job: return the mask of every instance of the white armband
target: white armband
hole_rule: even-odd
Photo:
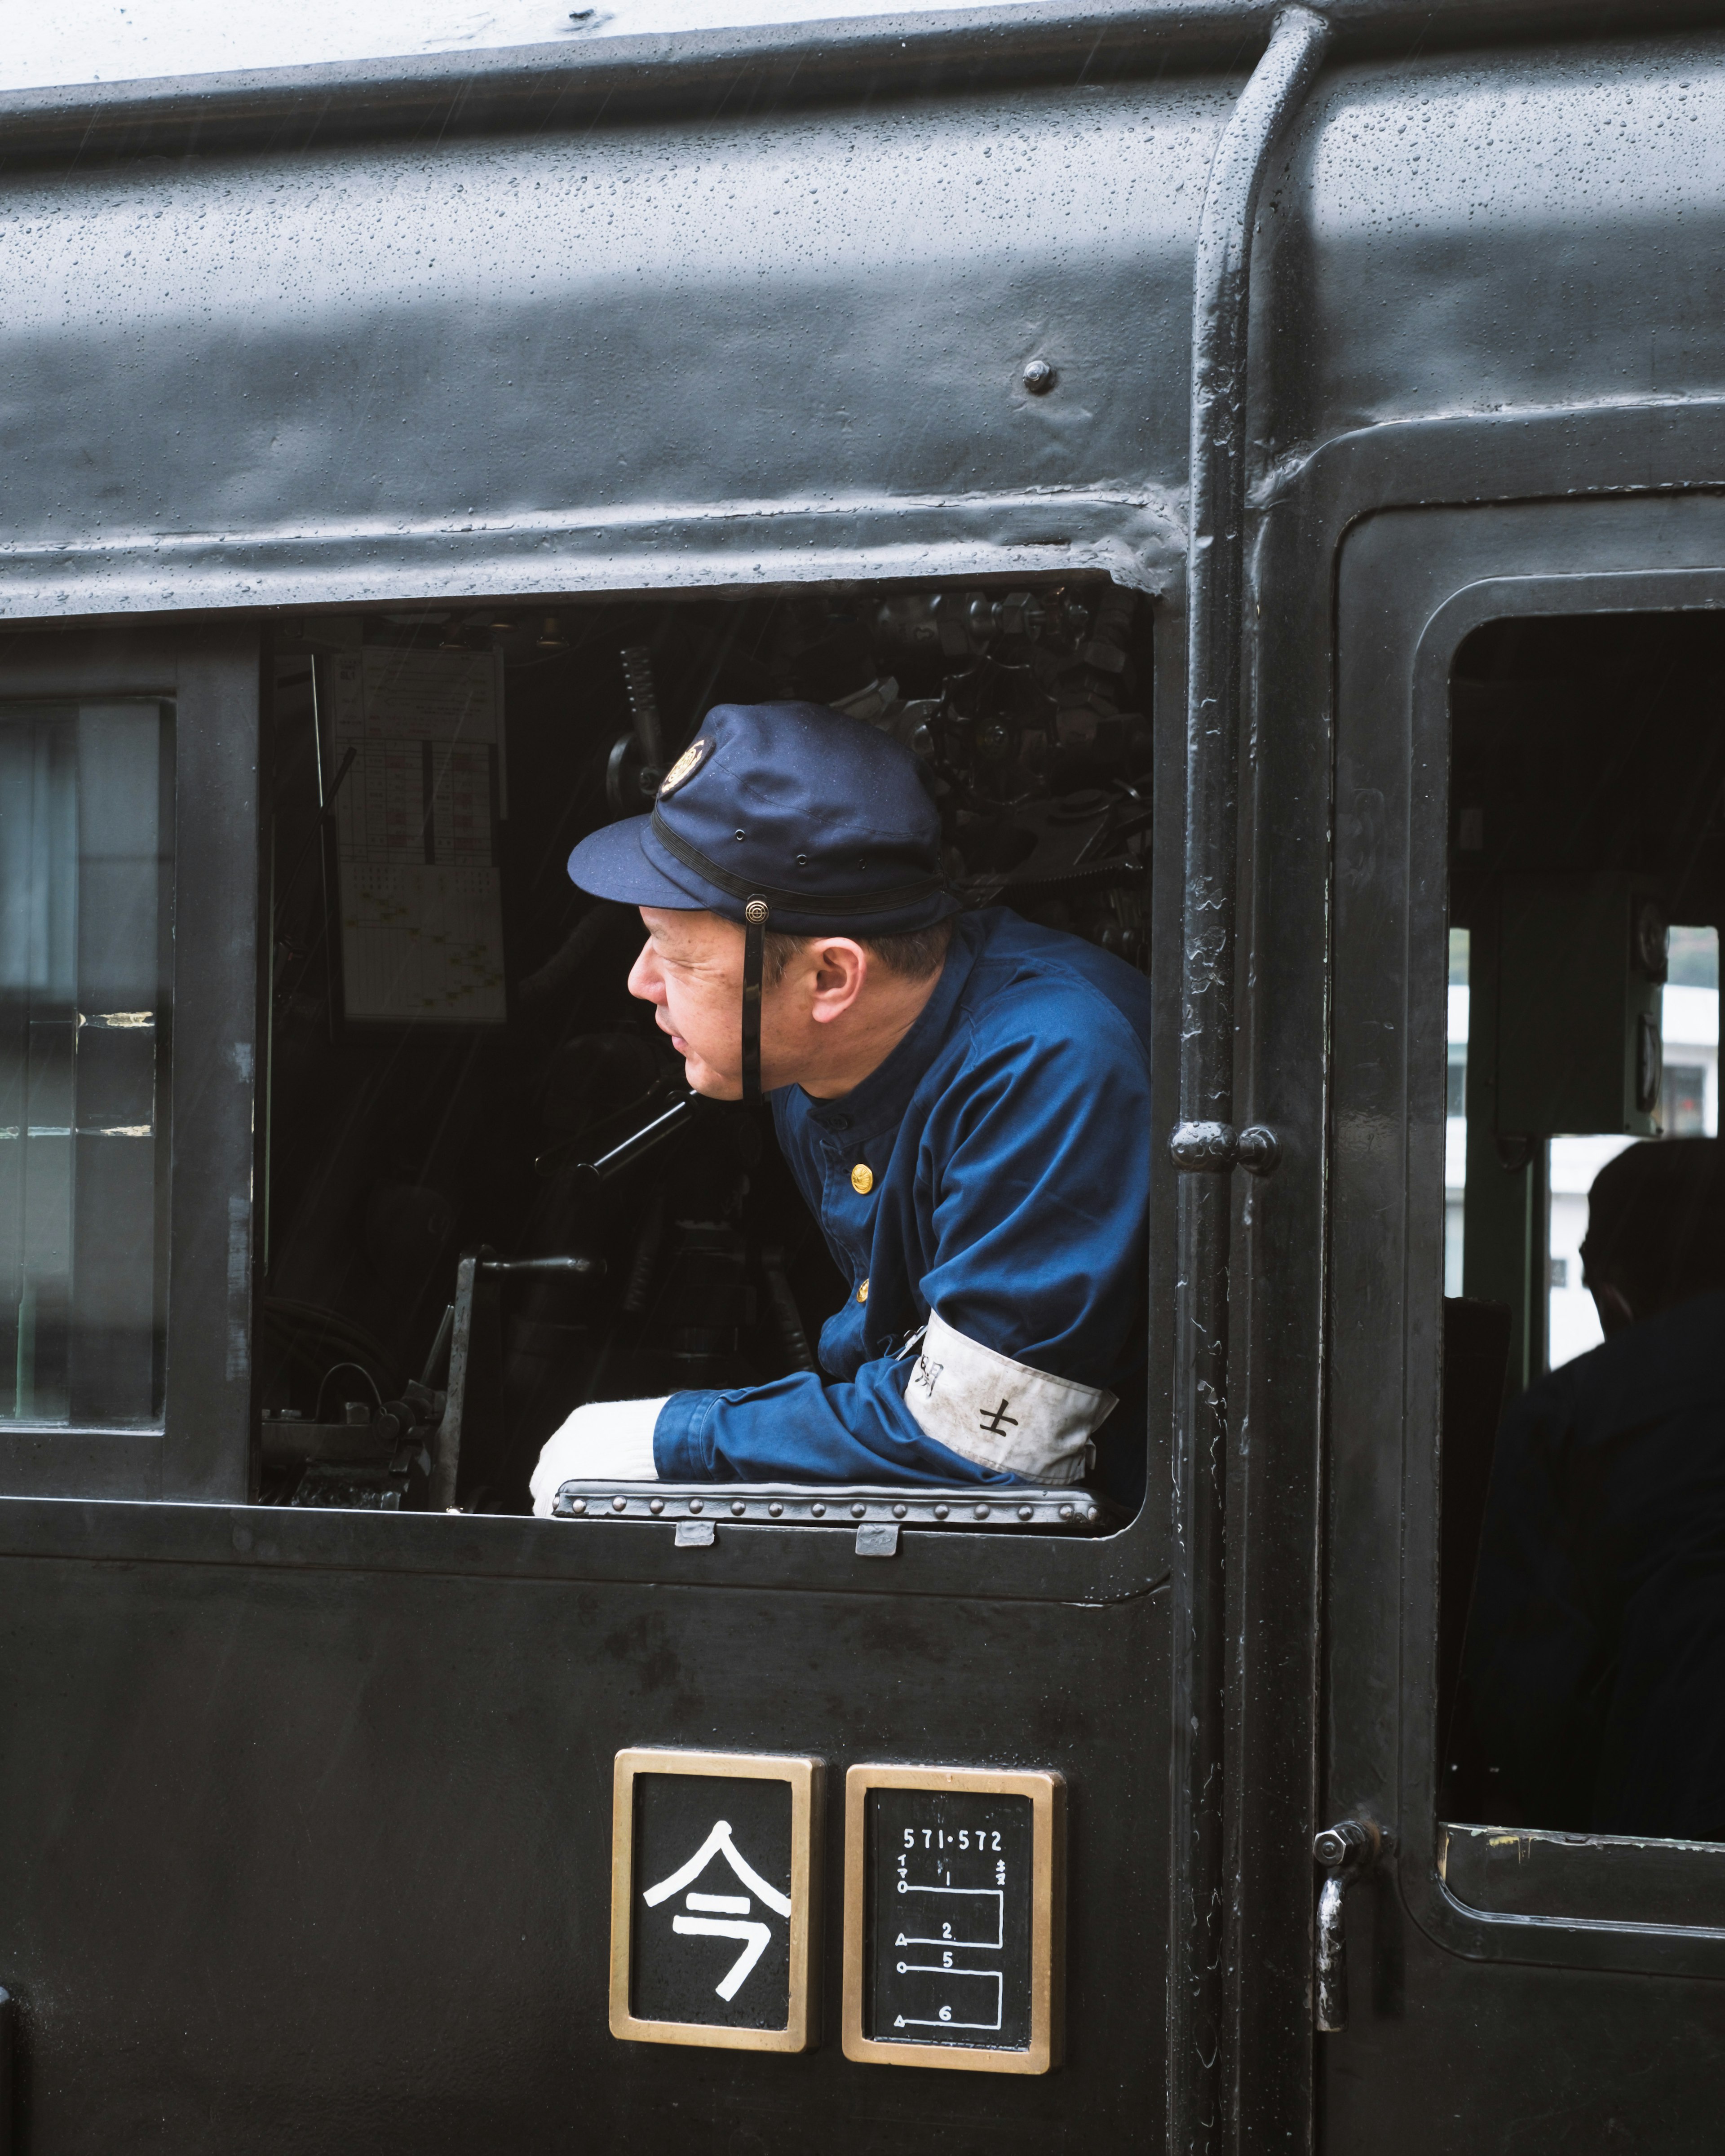
[[[1090,1440],[1118,1404],[1113,1394],[1047,1374],[972,1340],[932,1312],[905,1394],[906,1404],[925,1435],[976,1465],[1046,1485],[1071,1485],[1082,1478],[1091,1454]]]

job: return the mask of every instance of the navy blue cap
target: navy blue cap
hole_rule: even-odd
[[[706,910],[742,922],[750,899],[765,900],[772,929],[793,934],[895,934],[930,926],[960,909],[942,870],[940,818],[914,754],[869,724],[811,702],[716,706],[661,783],[652,814],[614,823],[586,837],[569,856],[568,874],[578,886],[603,899],[675,910]]]

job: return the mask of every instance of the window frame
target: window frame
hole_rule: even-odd
[[[263,1014],[258,947],[261,864],[258,783],[260,711],[260,634],[256,623],[125,629],[79,624],[60,631],[11,631],[0,637],[0,701],[158,700],[173,709],[172,1022],[162,1086],[169,1133],[166,1366],[162,1421],[158,1428],[34,1423],[0,1424],[0,1488],[7,1496],[244,1502],[253,1477],[253,1205],[260,1118],[254,1111]]]
[[[1692,1975],[1725,1975],[1725,1845],[1499,1828],[1497,1834],[1537,1851],[1536,1876],[1495,1856],[1486,1830],[1440,1820],[1436,1685],[1447,979],[1450,682],[1456,649],[1482,623],[1516,616],[1725,608],[1725,496],[1701,493],[1571,503],[1389,509],[1353,526],[1337,558],[1332,1139],[1332,1255],[1328,1317],[1326,1815],[1363,1812],[1391,1830],[1409,1913],[1434,1941],[1465,1958]],[[1379,1322],[1362,1323],[1359,1296],[1368,1281],[1379,1289]],[[1702,1922],[1679,1922],[1681,1906],[1702,1912]]]

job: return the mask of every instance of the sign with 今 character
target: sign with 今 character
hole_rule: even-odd
[[[1058,2062],[1060,2050],[1064,1911],[1064,1782],[1056,1774],[860,1765],[847,1774],[843,2029],[845,2055],[856,2061],[1040,2074]]]
[[[614,1765],[610,2007],[612,2035],[627,2040],[788,2051],[804,2051],[814,2040],[821,1763],[810,1758],[639,1749],[620,1751]]]

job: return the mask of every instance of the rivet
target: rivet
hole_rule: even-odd
[[[943,1520],[949,1517],[949,1507],[943,1503],[939,1503],[934,1507],[935,1517]]]
[[[811,1505],[811,1511],[814,1516],[819,1517],[824,1517],[826,1510],[825,1503],[817,1501]]]
[[[1021,1521],[1029,1521],[1034,1517],[1033,1508],[1028,1505],[1019,1507],[1018,1515]]]
[[[620,1495],[614,1496],[611,1502],[613,1511],[621,1512],[626,1509],[627,1500]]]
[[[745,842],[745,832],[740,829],[735,832],[736,841],[739,843]]]
[[[1096,1522],[1099,1516],[1097,1509],[1092,1506],[1086,1511],[1086,1517],[1087,1522]]]
[[[1057,378],[1056,371],[1050,362],[1039,357],[1031,360],[1024,367],[1022,377],[1024,388],[1032,395],[1045,395],[1055,387]]]
[[[892,1508],[895,1517],[901,1519],[907,1516],[907,1507],[902,1503],[896,1503]]]
[[[732,1502],[731,1509],[733,1516],[741,1517],[746,1511],[745,1501],[735,1500]]]
[[[665,1502],[662,1498],[655,1496],[649,1501],[649,1511],[655,1515],[661,1514],[665,1508]]]
[[[797,865],[800,868],[805,868],[808,865],[808,858],[805,854],[798,853],[795,858]]]
[[[782,1502],[775,1501],[769,1504],[768,1510],[771,1516],[776,1518],[782,1516],[783,1510]]]
[[[704,1511],[704,1501],[698,1498],[690,1500],[689,1508],[690,1513],[698,1515]]]
[[[587,1508],[587,1502],[584,1498],[578,1496],[572,1501],[571,1508],[572,1512],[577,1514],[583,1514]]]
[[[1060,1517],[1063,1519],[1071,1519],[1074,1516],[1074,1508],[1070,1503],[1062,1505],[1060,1508]]]
[[[978,1504],[974,1509],[974,1516],[979,1519],[988,1518],[990,1514],[990,1507],[985,1504]]]
[[[852,1504],[850,1510],[853,1517],[860,1519],[865,1517],[867,1508],[865,1503],[859,1502]]]

